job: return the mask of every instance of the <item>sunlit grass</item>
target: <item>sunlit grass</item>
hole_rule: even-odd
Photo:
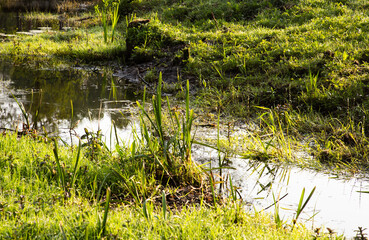
[[[28,137],[18,138],[14,135],[7,134],[0,137],[1,157],[0,155],[2,188],[0,194],[1,214],[0,237],[21,238],[26,237],[43,239],[54,238],[93,238],[105,236],[116,239],[142,238],[147,239],[171,238],[198,239],[226,239],[230,238],[241,239],[284,239],[309,238],[312,234],[300,225],[292,231],[276,227],[270,216],[263,213],[253,214],[237,207],[239,203],[232,203],[210,207],[203,205],[183,206],[180,211],[173,208],[167,208],[164,216],[162,208],[151,200],[147,201],[146,211],[149,218],[145,217],[143,207],[140,203],[125,205],[116,200],[116,192],[112,196],[109,212],[105,217],[106,210],[105,197],[100,201],[95,197],[89,198],[90,185],[94,183],[85,181],[89,178],[80,172],[87,168],[87,176],[93,172],[102,171],[99,165],[107,163],[96,164],[85,157],[81,158],[81,167],[77,176],[76,185],[71,188],[69,196],[60,188],[54,173],[49,170],[47,166],[54,168],[51,157],[52,147],[50,143],[38,142]],[[59,147],[60,157],[64,161],[66,170],[72,165],[75,157],[70,148]],[[101,230],[105,226],[104,235]],[[92,177],[91,181],[96,178]]]

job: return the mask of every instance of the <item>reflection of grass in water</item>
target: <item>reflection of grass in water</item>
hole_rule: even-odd
[[[48,12],[27,12],[23,14],[22,13],[22,17],[26,20],[38,20],[43,21],[58,20],[58,16],[52,13]]]
[[[46,126],[50,126],[53,120],[66,120],[70,121],[73,116],[71,124],[73,128],[79,119],[86,118],[87,113],[85,108],[94,109],[99,108],[99,103],[96,99],[112,99],[122,101],[128,97],[134,98],[134,94],[124,89],[117,85],[116,80],[112,75],[111,71],[105,70],[100,75],[91,71],[78,70],[34,70],[17,66],[18,67],[11,67],[9,72],[4,73],[9,76],[12,83],[12,88],[25,90],[28,93],[27,89],[43,89],[29,94],[23,94],[21,102],[24,104],[25,112],[29,114],[29,124],[32,124],[36,115],[39,116],[35,119],[45,121]],[[122,128],[128,122],[121,118],[116,121]],[[98,114],[94,110],[93,115],[93,119],[98,119]],[[71,116],[71,100],[73,103],[73,113]],[[125,104],[122,103],[116,106],[120,107]],[[34,79],[32,82],[28,79]]]
[[[40,94],[39,92],[40,97],[38,105],[36,106],[36,110],[34,114],[31,114],[32,106],[34,103],[34,99],[33,101],[34,94],[32,89],[31,94],[31,104],[28,110],[24,107],[23,103],[19,101],[18,100],[13,93],[11,93],[18,106],[22,113],[25,123],[23,123],[23,126],[22,133],[27,134],[38,130],[38,126],[39,114],[41,106],[42,100],[42,90],[40,90]]]

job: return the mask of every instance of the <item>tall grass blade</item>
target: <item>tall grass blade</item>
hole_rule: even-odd
[[[167,205],[165,192],[163,190],[162,192],[162,207],[163,215],[164,219],[166,219]]]
[[[115,145],[118,146],[119,146],[119,139],[117,129],[115,122],[114,120],[113,122],[114,132],[116,141]]]
[[[73,187],[75,183],[77,170],[78,169],[78,165],[80,158],[81,146],[81,140],[79,140],[78,150],[76,159],[72,177],[71,187]]]
[[[147,209],[147,200],[145,199],[143,203],[143,212],[144,216],[148,222],[149,219],[150,221],[150,216]]]
[[[215,185],[212,173],[210,171],[210,184],[212,195],[214,207],[216,204],[216,199],[215,188],[214,184]]]
[[[70,125],[70,129],[74,128],[73,127],[72,122],[73,122],[74,110],[73,102],[74,101],[70,100],[71,110]]]
[[[73,146],[73,142],[72,133],[73,125],[74,109],[73,102],[74,101],[70,100],[71,110],[70,125],[69,130],[71,142],[72,147]]]
[[[57,165],[57,170],[59,178],[61,188],[62,187],[65,191],[66,189],[65,181],[64,170],[61,166],[60,161],[58,154],[58,145],[56,139],[53,139],[54,143],[54,148],[53,150],[55,158]]]
[[[232,180],[231,176],[229,179],[230,183],[230,186],[231,196],[233,200],[233,201],[237,201],[237,196],[235,191],[234,188],[232,181]]]
[[[111,191],[110,187],[107,188],[106,199],[105,208],[104,213],[102,225],[102,229],[101,230],[102,236],[105,236],[106,230],[106,225],[108,216],[110,200],[111,198]]]
[[[106,175],[103,180],[102,183],[101,183],[96,195],[96,201],[98,202],[100,199],[101,192],[103,187],[104,186],[106,181],[110,174],[110,173]]]
[[[162,145],[163,143],[164,145],[164,140],[162,122],[162,107],[161,94],[162,78],[162,74],[160,71],[159,77],[156,97],[153,96],[153,103],[155,119],[156,124],[157,128],[157,132]]]
[[[310,200],[315,191],[316,187],[314,187],[305,201],[304,200],[305,188],[303,188],[300,198],[299,204],[297,209],[296,211],[296,215],[293,222],[295,224],[297,221],[300,215],[306,206],[307,204]]]
[[[60,221],[59,226],[61,232],[62,238],[63,240],[67,240],[67,239],[64,229],[62,225],[62,221],[61,223]]]

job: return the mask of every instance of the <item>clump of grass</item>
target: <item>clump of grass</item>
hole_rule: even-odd
[[[103,23],[104,37],[104,42],[107,43],[108,36],[108,13],[109,5],[110,1],[108,0],[103,0],[103,8],[104,9],[100,10],[98,5],[95,6],[95,10],[98,16],[99,15],[101,17],[102,25]]]
[[[136,137],[130,147],[131,158],[142,161],[138,178],[141,179],[145,178],[145,184],[151,185],[157,181],[164,186],[182,187],[188,184],[198,187],[202,185],[202,178],[199,169],[191,159],[191,149],[193,138],[191,134],[192,123],[194,118],[193,111],[189,109],[189,84],[187,85],[186,98],[186,115],[181,119],[178,113],[169,113],[171,124],[171,128],[165,128],[165,124],[163,119],[162,98],[161,94],[162,77],[160,73],[156,95],[152,97],[153,114],[150,114],[145,107],[145,95],[142,105],[138,102],[137,103],[141,112],[140,117],[140,129],[141,137],[136,133]],[[122,184],[130,190],[128,190],[137,202],[142,202],[141,196],[147,197],[157,192],[157,189],[151,193],[148,191],[156,186],[146,186],[140,189],[137,184],[132,183],[132,177],[131,181],[116,171],[122,180]],[[135,143],[141,143],[145,148],[140,147],[140,152],[137,153],[138,149]],[[125,153],[121,150],[119,150],[122,160]],[[167,99],[168,110],[170,108],[169,99]],[[146,171],[150,168],[150,172]]]
[[[119,18],[119,12],[120,0],[117,1],[113,0],[103,0],[102,9],[99,8],[99,5],[96,5],[95,8],[96,13],[101,19],[101,21],[103,25],[104,35],[104,40],[106,44],[108,40],[108,22],[110,18],[111,24],[111,42],[115,41],[114,40],[115,32],[116,28]]]

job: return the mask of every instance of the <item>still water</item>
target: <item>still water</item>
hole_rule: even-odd
[[[321,228],[320,232],[328,233],[327,227],[331,229],[338,235],[343,235],[349,239],[354,238],[357,233],[358,227],[367,230],[363,233],[368,233],[369,225],[369,176],[364,175],[352,177],[344,177],[286,165],[280,166],[264,162],[252,161],[240,157],[230,158],[229,169],[224,169],[222,175],[223,179],[227,179],[232,178],[233,185],[239,187],[238,191],[244,202],[248,202],[249,211],[262,211],[269,212],[273,214],[276,210],[275,199],[279,199],[279,212],[281,217],[285,223],[292,225],[292,221],[296,214],[302,191],[305,187],[305,201],[315,186],[315,191],[303,212],[299,217],[297,223],[301,223],[313,230]],[[219,155],[217,151],[209,148],[197,145],[193,151],[193,157],[206,166],[210,168],[217,168]]]
[[[56,19],[26,19],[24,15],[25,15],[25,13],[19,12],[5,12],[0,10],[0,33],[11,34],[13,34],[17,32],[28,31],[33,29],[37,29],[40,27],[46,27],[55,30],[59,30],[60,26],[61,26],[65,23],[60,22],[60,20]]]
[[[111,144],[108,137],[112,131],[112,120],[121,136],[129,131],[132,106],[137,97],[137,89],[124,79],[119,79],[107,70],[97,71],[97,69],[89,69],[77,68],[57,70],[53,69],[33,69],[17,65],[13,65],[3,61],[0,65],[0,128],[22,130],[23,125],[26,121],[16,100],[23,105],[29,119],[30,125],[39,131],[52,136],[59,136],[65,141],[70,143],[78,137],[84,134],[84,128],[94,132],[100,129],[107,140],[107,145]]]
[[[129,139],[134,122],[131,117],[134,110],[134,101],[139,98],[139,87],[129,81],[115,76],[109,70],[88,68],[73,68],[57,70],[53,69],[33,69],[1,61],[0,66],[0,128],[15,129],[22,129],[22,125],[25,121],[19,105],[15,99],[22,103],[29,116],[30,123],[38,129],[52,135],[57,135],[70,144],[76,141],[76,137],[84,134],[84,128],[94,132],[101,129],[109,148],[113,120],[119,136],[123,141]],[[358,227],[369,228],[369,193],[369,180],[366,176],[344,179],[336,176],[288,166],[277,166],[234,157],[230,166],[235,168],[224,173],[232,177],[234,185],[238,186],[240,194],[244,201],[248,202],[251,210],[275,212],[275,206],[269,207],[274,204],[273,195],[277,198],[281,198],[279,208],[280,214],[285,222],[290,223],[295,214],[302,190],[306,188],[305,199],[315,186],[316,191],[298,221],[314,229],[320,227],[329,227],[339,234],[343,234],[349,238],[355,236],[355,231]],[[193,150],[193,157],[202,163],[210,161],[215,168],[218,156],[216,151],[200,146],[195,146]],[[212,129],[206,131],[217,131]]]

